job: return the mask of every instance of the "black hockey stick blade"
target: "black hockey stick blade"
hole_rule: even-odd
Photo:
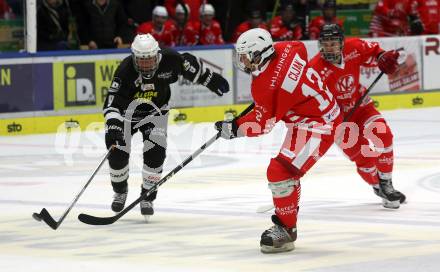
[[[111,217],[98,217],[86,214],[80,214],[78,217],[78,219],[82,222],[86,224],[93,225],[109,225],[115,222],[119,218],[118,216],[119,214],[116,215]]]
[[[59,224],[59,223],[54,220],[53,218],[45,208],[43,208],[40,213],[39,216],[45,223],[53,229],[55,230],[58,228]],[[34,215],[33,217],[36,219]]]
[[[41,221],[42,219],[39,213],[33,213],[32,217],[37,221]]]
[[[154,191],[150,191],[146,192],[125,208],[119,213],[113,216],[109,217],[98,217],[86,214],[81,213],[78,217],[78,219],[82,222],[86,224],[93,225],[109,225],[114,223],[115,222],[129,211],[134,207],[139,204],[142,200],[143,199],[153,192]]]

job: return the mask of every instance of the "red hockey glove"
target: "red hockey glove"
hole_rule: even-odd
[[[395,50],[391,50],[389,51],[383,52],[380,56],[378,60],[378,66],[380,70],[387,74],[391,74],[395,72],[399,66],[398,62],[399,52]]]

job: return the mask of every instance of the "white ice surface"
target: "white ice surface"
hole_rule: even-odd
[[[407,195],[408,203],[397,210],[384,209],[370,187],[357,176],[354,165],[333,147],[303,179],[298,226],[299,235],[294,252],[266,256],[259,252],[259,239],[262,232],[271,225],[270,212],[257,215],[256,208],[271,203],[271,196],[266,183],[265,172],[270,158],[276,154],[283,138],[283,127],[279,126],[270,134],[260,138],[237,139],[232,141],[219,140],[195,160],[161,187],[155,204],[156,210],[151,223],[145,224],[136,208],[111,226],[90,226],[77,221],[77,214],[82,213],[104,216],[113,215],[109,207],[112,195],[106,163],[58,230],[54,231],[43,223],[33,220],[31,215],[45,207],[57,220],[87,180],[105,152],[102,133],[69,134],[65,145],[66,136],[53,134],[32,136],[0,137],[0,272],[61,271],[65,272],[156,271],[357,271],[380,272],[401,271],[439,272],[440,266],[440,108],[389,111],[384,114],[394,133],[395,169],[393,178],[395,187]],[[165,172],[173,168],[215,133],[211,124],[169,126],[169,148]],[[128,203],[137,198],[140,191],[142,158],[140,137],[135,137],[131,165]]]

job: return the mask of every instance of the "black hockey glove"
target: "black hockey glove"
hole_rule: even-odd
[[[105,127],[105,135],[106,143],[108,147],[114,145],[125,146],[124,133],[124,126],[122,121],[112,118],[108,120],[107,121]]]
[[[238,134],[238,126],[234,118],[233,120],[227,121],[217,121],[215,124],[215,129],[220,132],[221,132],[221,137],[225,139],[231,139],[243,136]]]
[[[202,85],[207,87],[210,90],[215,93],[219,96],[221,96],[225,93],[229,92],[229,85],[228,81],[219,74],[215,72],[212,72],[208,69],[206,69],[206,72],[200,77],[199,81]]]
[[[418,16],[414,15],[410,16],[409,15],[410,25],[410,30],[412,34],[416,35],[420,35],[423,33],[424,29],[423,24]]]

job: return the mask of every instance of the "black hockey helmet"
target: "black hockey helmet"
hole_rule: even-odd
[[[325,21],[330,22],[336,15],[336,4],[334,0],[327,0],[322,7],[322,14],[323,16]]]
[[[325,2],[322,7],[322,9],[328,9],[333,8],[331,9],[336,9],[336,1],[334,0],[329,0],[325,1]]]
[[[343,31],[339,25],[335,24],[325,24],[321,29],[320,35],[318,43],[319,43],[319,49],[323,58],[328,61],[333,63],[340,62],[341,58],[344,41],[344,35]]]

